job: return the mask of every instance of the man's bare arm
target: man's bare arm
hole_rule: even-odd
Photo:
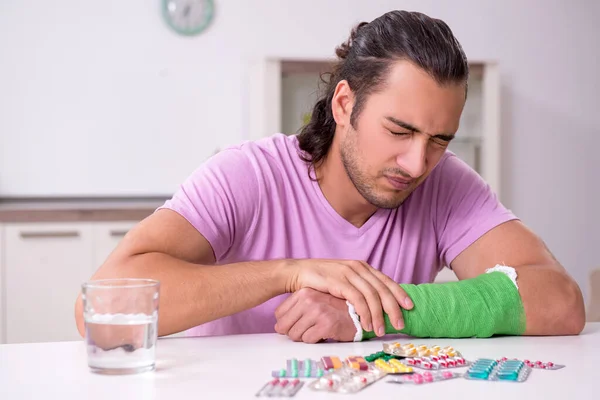
[[[262,262],[258,263],[249,262],[219,266],[212,265],[215,261],[211,245],[190,223],[178,214],[170,210],[160,210],[143,221],[130,232],[93,276],[93,280],[108,278],[151,278],[161,281],[161,293],[158,334],[162,336],[182,331],[209,321],[253,307],[273,297],[285,292],[285,278],[281,271],[283,261]],[[77,300],[75,313],[77,326],[80,333],[84,335],[83,307],[80,295]]]
[[[486,269],[498,264],[514,267],[519,275],[517,280],[526,315],[526,328],[525,335],[561,335],[580,334],[585,324],[585,309],[582,294],[577,284],[549,251],[540,238],[519,221],[511,221],[500,225],[484,235],[455,258],[451,265],[459,279],[469,279],[484,273]]]

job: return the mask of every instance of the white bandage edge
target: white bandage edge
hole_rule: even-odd
[[[348,307],[348,311],[356,329],[356,331],[355,335],[353,339],[354,342],[358,342],[362,341],[363,337],[363,332],[362,327],[360,323],[358,315],[355,310],[352,304],[350,304],[347,300],[346,303]]]
[[[485,273],[497,272],[501,272],[508,276],[518,290],[517,278],[517,274],[515,268],[504,265],[497,264],[494,267],[486,269]],[[363,332],[362,327],[360,323],[359,318],[352,304],[346,301],[348,307],[348,311],[351,318],[354,324],[356,329],[356,333],[353,340],[354,342],[358,342],[362,341],[363,337]]]
[[[497,272],[501,272],[508,276],[511,280],[517,289],[518,289],[517,279],[517,275],[516,270],[512,267],[511,267],[504,265],[497,264],[497,265],[491,268],[486,269],[485,273]]]

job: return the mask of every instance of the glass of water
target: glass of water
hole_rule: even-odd
[[[84,307],[85,333],[89,366],[93,372],[108,374],[129,374],[150,371],[155,368],[155,350],[157,338],[159,291],[160,285],[158,281],[147,279],[107,279],[87,282],[82,285],[82,298]]]

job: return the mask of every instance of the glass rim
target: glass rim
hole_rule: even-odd
[[[82,288],[105,289],[124,289],[143,288],[158,287],[160,283],[158,280],[142,278],[111,278],[109,279],[104,279],[89,281],[87,281],[82,284]],[[118,283],[124,283],[122,284],[116,284]]]

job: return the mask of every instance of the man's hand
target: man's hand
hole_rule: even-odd
[[[392,324],[398,330],[403,328],[404,324],[400,307],[407,309],[412,309],[413,305],[409,297],[400,286],[389,277],[362,261],[308,259],[310,260],[291,260],[292,271],[286,285],[286,292],[295,292],[303,288],[311,288],[324,293],[328,293],[340,299],[346,299],[354,306],[359,317],[364,331],[374,331],[377,336],[385,335],[385,329],[383,312],[387,313]]]
[[[296,292],[289,297],[276,309],[275,314],[277,321],[275,328],[276,332],[288,336],[295,341],[309,343],[316,343],[324,339],[331,339],[341,342],[352,342],[356,332],[354,324],[349,314],[345,300],[309,288],[305,288]]]

